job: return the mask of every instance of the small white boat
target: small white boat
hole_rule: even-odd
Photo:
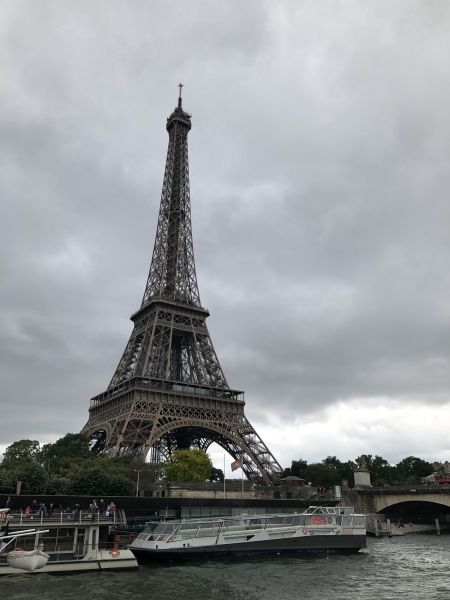
[[[32,572],[38,569],[42,569],[47,563],[50,555],[37,549],[29,551],[18,550],[7,552],[7,565],[15,569],[19,569],[23,571]]]
[[[321,507],[311,506],[303,513],[288,514],[254,515],[243,514],[239,516],[205,519],[195,519],[147,523],[144,531],[135,538],[130,547],[136,556],[144,558],[161,559],[172,559],[221,556],[264,554],[327,552],[345,553],[356,552],[366,546],[366,520],[364,515],[355,514],[353,509],[348,507]]]

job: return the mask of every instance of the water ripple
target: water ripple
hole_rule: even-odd
[[[163,565],[149,564],[142,566],[139,571],[98,573],[58,576],[45,575],[35,576],[5,577],[0,580],[0,598],[11,600],[29,600],[38,597],[48,600],[76,600],[87,598],[98,600],[226,600],[329,600],[398,600],[400,595],[409,600],[450,600],[450,536],[411,535],[400,538],[369,540],[367,550],[351,556],[284,557],[258,558],[251,560],[213,561],[200,563]]]

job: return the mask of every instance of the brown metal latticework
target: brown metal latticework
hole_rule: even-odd
[[[167,120],[169,141],[157,230],[149,275],[140,309],[131,318],[135,327],[107,390],[91,400],[89,419],[82,431],[90,436],[96,450],[113,454],[132,454],[143,459],[150,453],[150,460],[156,463],[169,457],[174,450],[192,448],[207,450],[215,441],[235,459],[240,459],[246,477],[255,481],[271,483],[281,471],[281,467],[244,415],[243,392],[230,389],[214,349],[206,324],[209,312],[201,306],[196,275],[192,240],[187,137],[191,126],[191,117],[182,109],[181,92],[177,107]]]

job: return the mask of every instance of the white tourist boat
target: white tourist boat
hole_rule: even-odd
[[[26,573],[69,573],[90,571],[132,569],[139,567],[133,552],[126,548],[121,548],[118,540],[112,540],[110,531],[119,521],[115,518],[99,517],[93,521],[91,513],[80,513],[75,523],[73,514],[57,513],[51,517],[41,518],[41,527],[27,528],[27,525],[36,521],[25,521],[22,515],[14,515],[13,522],[19,521],[14,527],[14,531],[0,533],[0,575],[18,575]]]
[[[366,546],[366,520],[364,515],[354,513],[354,509],[347,507],[323,507],[311,506],[304,513],[286,514],[241,514],[240,516],[158,522],[148,522],[144,530],[131,543],[130,548],[138,558],[168,559],[261,554],[336,552],[341,553],[357,552]]]

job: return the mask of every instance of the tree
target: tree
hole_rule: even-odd
[[[38,461],[40,449],[39,442],[35,440],[24,439],[15,442],[5,449],[3,461],[0,465],[0,488],[7,493],[14,493],[16,488],[17,480],[22,482],[21,489],[22,493],[41,493],[45,492],[47,481],[47,474]]]
[[[107,491],[109,480],[108,474],[99,466],[92,466],[90,465],[80,469],[78,473],[71,479],[70,491],[74,494],[85,494],[92,495],[107,494]]]
[[[41,460],[47,460],[48,456],[57,457],[88,458],[92,455],[91,454],[89,443],[89,438],[84,434],[76,433],[78,434],[68,433],[61,438],[59,438],[55,443],[46,444],[42,447],[41,454]]]
[[[164,477],[165,481],[205,482],[210,478],[213,467],[210,458],[203,450],[195,449],[191,450],[179,450],[175,451],[168,461],[164,464]]]
[[[9,494],[15,492],[16,486],[17,481],[15,472],[11,469],[5,468],[3,464],[0,464],[0,493],[5,493]]]
[[[282,473],[281,477],[283,478],[289,476],[295,476],[300,478],[305,479],[306,470],[308,466],[308,462],[302,459],[297,460],[293,460],[290,468],[286,468]]]
[[[63,477],[55,476],[50,478],[47,483],[46,488],[46,493],[52,495],[65,495],[69,493],[71,482],[67,477]]]
[[[78,473],[73,476],[70,486],[70,492],[74,494],[86,494],[94,496],[119,495],[132,495],[134,487],[133,483],[130,479],[118,472],[112,472],[107,469],[102,468],[101,464],[94,464],[89,461],[89,463],[85,463]]]
[[[319,463],[313,463],[309,464],[305,472],[305,477],[307,481],[316,486],[318,485],[328,487],[335,485],[336,481],[336,474],[333,468],[323,462]]]
[[[17,481],[22,481],[21,493],[30,494],[40,494],[45,492],[48,478],[45,469],[40,465],[34,462],[29,462],[19,461],[11,465],[0,465],[0,489],[7,493],[14,493],[16,488]]]
[[[410,483],[418,483],[420,479],[429,475],[435,470],[432,464],[422,459],[412,456],[410,456],[405,458],[396,465],[399,474],[402,478]]]
[[[341,464],[340,471],[340,480],[339,485],[344,479],[351,485],[354,479],[354,472],[357,466],[355,462],[349,460]]]
[[[3,457],[2,466],[12,466],[21,463],[34,462],[38,461],[40,449],[39,441],[26,439],[17,441],[6,448]]]
[[[213,467],[209,478],[209,481],[214,482],[223,482],[224,480],[224,474],[222,470]]]
[[[371,476],[371,481],[373,485],[395,485],[401,483],[401,477],[396,467],[389,464],[387,460],[380,456],[376,455],[373,458],[372,455],[366,455],[367,466]]]

